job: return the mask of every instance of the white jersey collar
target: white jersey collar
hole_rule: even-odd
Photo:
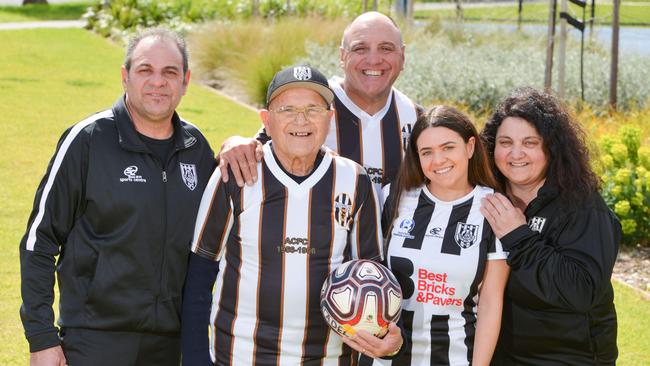
[[[329,79],[329,83],[330,87],[334,92],[337,98],[342,102],[345,107],[362,120],[367,121],[382,120],[390,107],[394,91],[392,87],[385,105],[378,112],[373,115],[370,115],[355,104],[347,95],[343,89],[342,86],[344,79],[337,76],[335,76]]]
[[[286,174],[279,165],[281,163],[276,160],[270,146],[272,141],[268,141],[263,147],[264,156],[264,160],[272,174],[286,187],[304,193],[303,191],[307,191],[320,181],[320,180],[327,171],[332,161],[332,156],[328,149],[321,149],[325,152],[323,158],[319,166],[314,168],[313,173],[305,180],[301,183],[298,183]]]
[[[437,204],[443,205],[452,206],[462,203],[466,201],[472,197],[483,188],[479,185],[476,185],[470,192],[462,197],[456,199],[452,201],[445,201],[438,198],[431,193],[428,189],[426,183],[420,188],[429,199]]]

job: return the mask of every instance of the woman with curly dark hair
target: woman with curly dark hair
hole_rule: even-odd
[[[480,208],[507,252],[511,272],[506,289],[501,333],[493,361],[493,365],[614,365],[617,357],[616,334],[617,325],[611,278],[621,236],[621,225],[598,193],[599,180],[590,167],[584,132],[559,100],[551,95],[531,88],[522,88],[516,90],[500,104],[482,131],[481,136],[486,145],[493,170],[505,196],[498,193],[485,197]]]

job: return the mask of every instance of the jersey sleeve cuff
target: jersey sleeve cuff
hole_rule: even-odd
[[[211,252],[199,247],[192,250],[192,253],[202,258],[207,259],[213,262],[217,262],[217,254]]]
[[[53,328],[53,330],[31,336],[27,338],[29,345],[29,350],[31,353],[36,352],[53,347],[60,345],[61,343],[57,330]]]
[[[525,223],[521,225],[501,238],[500,240],[502,244],[504,251],[509,252],[513,248],[518,245],[524,240],[535,235],[535,232],[530,229]]]
[[[501,251],[503,252],[488,253],[487,256],[487,260],[503,260],[507,259],[508,256],[508,252]]]

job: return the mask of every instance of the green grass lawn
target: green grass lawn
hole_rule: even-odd
[[[36,187],[54,150],[56,142],[64,129],[94,112],[109,107],[121,93],[119,69],[123,55],[121,48],[86,31],[75,29],[0,31],[0,41],[4,52],[0,53],[0,113],[3,117],[0,123],[0,139],[3,143],[0,163],[0,201],[4,204],[0,213],[0,321],[0,365],[27,365],[28,351],[18,313],[20,302],[18,245],[24,231]],[[229,101],[194,83],[178,109],[181,115],[199,126],[216,150],[224,138],[233,134],[252,135],[261,124],[255,113]],[[619,315],[619,343],[621,356],[618,364],[622,366],[650,365],[650,354],[645,350],[650,341],[650,301],[626,287],[616,285],[616,303]]]
[[[650,298],[639,296],[639,293],[627,286],[614,282],[615,298],[615,302],[618,318],[618,337],[619,357],[617,365],[622,366],[645,366],[650,365],[650,352],[648,352],[648,345],[650,345]]]
[[[28,352],[18,314],[20,304],[18,244],[23,234],[37,185],[43,174],[60,135],[67,127],[93,113],[108,107],[121,95],[120,71],[123,55],[121,48],[87,31],[75,29],[48,29],[44,30],[0,31],[0,42],[3,50],[0,54],[0,102],[2,153],[0,160],[0,199],[3,205],[0,215],[0,316],[0,365],[27,365]],[[257,114],[232,102],[197,84],[192,83],[179,108],[179,114],[198,125],[216,150],[224,138],[233,134],[251,135],[261,126]]]
[[[477,8],[465,8],[463,12],[465,20],[478,21],[503,21],[516,22],[518,18],[518,8],[515,2],[512,6]],[[621,25],[633,26],[634,25],[650,25],[650,4],[633,4],[622,3],[620,11],[620,19]],[[522,12],[522,19],[526,22],[540,22],[545,23],[548,19],[548,3],[525,3]],[[596,24],[610,24],[612,15],[612,4],[596,4],[595,20]],[[423,10],[415,12],[415,17],[421,19],[435,17],[455,19],[455,10],[449,9],[442,10]],[[572,5],[569,12],[575,17],[582,20],[582,9]],[[589,19],[590,13],[589,7],[587,8],[586,19]]]
[[[31,21],[54,20],[73,20],[80,19],[81,15],[85,13],[87,7],[94,3],[91,1],[56,4],[49,4],[45,5],[39,4],[31,4],[24,6],[0,6],[0,22],[20,22]]]

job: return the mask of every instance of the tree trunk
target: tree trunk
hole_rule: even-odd
[[[22,5],[33,4],[48,4],[47,0],[23,0]]]
[[[252,4],[252,15],[253,17],[257,17],[259,14],[259,0],[253,0],[251,6]]]
[[[463,8],[461,2],[461,0],[455,0],[456,6],[456,19],[459,23],[460,22],[464,20],[464,15]]]

